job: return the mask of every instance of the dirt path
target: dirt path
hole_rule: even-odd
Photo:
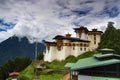
[[[70,80],[70,74],[68,74],[64,76],[63,79],[60,80]]]

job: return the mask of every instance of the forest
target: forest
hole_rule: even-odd
[[[101,38],[101,43],[100,41],[98,49],[105,48],[109,48],[114,49],[116,54],[120,54],[120,29],[116,29],[114,26],[114,22],[108,22],[108,23],[107,27],[105,31],[102,35]]]

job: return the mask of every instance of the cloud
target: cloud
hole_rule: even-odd
[[[50,40],[56,35],[59,34],[65,35],[64,34],[69,32],[73,34],[73,36],[75,35],[73,29],[74,27],[78,27],[78,25],[82,25],[87,27],[90,29],[95,28],[99,28],[97,29],[102,30],[106,28],[107,22],[112,21],[116,23],[115,26],[119,27],[120,9],[120,5],[119,7],[120,2],[119,0],[116,2],[113,0],[70,0],[0,0],[0,14],[0,19],[4,19],[4,22],[9,23],[16,24],[11,26],[13,26],[12,29],[9,29],[5,32],[0,32],[0,41],[2,41],[13,35],[16,35],[20,37],[27,36],[30,41],[30,42],[39,41],[39,42],[43,40],[43,39]],[[3,29],[6,29],[6,26],[3,26]],[[2,27],[1,25],[0,28]]]

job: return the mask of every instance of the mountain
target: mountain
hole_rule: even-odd
[[[12,59],[18,56],[19,57],[25,57],[25,56],[29,57],[33,59],[35,58],[36,43],[29,43],[28,39],[25,37],[21,38],[21,39],[15,36],[13,36],[4,41],[0,43],[0,64],[2,64],[9,60],[10,59]],[[44,48],[45,50],[45,45],[42,43],[37,43],[37,51],[39,52],[43,52]]]
[[[101,41],[99,45],[99,49],[102,48],[110,48],[115,50],[115,53],[120,54],[120,29],[116,29],[113,24],[115,24],[113,22],[109,22],[107,26],[106,30],[101,37]]]

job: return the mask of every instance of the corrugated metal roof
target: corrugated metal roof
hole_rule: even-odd
[[[106,57],[114,56],[114,54],[112,53],[108,53],[110,54],[103,54],[105,55],[99,54],[95,54],[94,57],[100,58],[103,57],[101,58]]]
[[[105,48],[101,49],[99,50],[101,51],[115,51],[113,49]]]
[[[120,80],[120,78],[115,78],[103,77],[94,77],[93,75],[93,80]]]
[[[64,67],[68,68],[72,67],[75,63],[66,63]]]
[[[120,60],[116,59],[105,60],[101,61],[97,59],[93,58],[95,57],[91,57],[89,58],[81,59],[74,64],[71,68],[73,70],[82,69],[94,67],[107,65],[111,64],[120,63]]]

